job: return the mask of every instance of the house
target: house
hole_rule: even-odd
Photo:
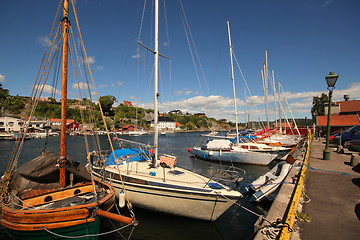
[[[178,130],[181,126],[182,126],[184,125],[178,122],[176,122],[175,125]]]
[[[281,122],[281,125],[280,124],[280,122],[274,122],[273,124],[274,128],[278,128],[276,129],[280,128],[280,125],[281,127],[281,128],[285,129],[286,128],[293,128],[293,122],[288,122],[290,123],[285,122]]]
[[[135,129],[134,125],[131,124],[127,124],[122,127],[122,131],[134,131]]]
[[[349,95],[344,95],[344,101],[339,101],[331,104],[331,109],[330,128],[330,132],[339,131],[343,131],[353,126],[360,124],[360,100],[349,100]],[[316,120],[317,130],[320,134],[320,136],[324,136],[326,134],[327,126],[327,122],[328,106],[325,106],[325,116],[317,116]]]
[[[72,132],[75,131],[79,131],[79,123],[78,123],[74,121],[68,124],[67,125],[66,127],[68,131]]]
[[[170,115],[170,113],[178,115],[182,115],[182,111],[178,109],[177,110],[173,110],[169,112]]]
[[[131,101],[123,101],[124,105],[132,107],[133,105]]]
[[[176,122],[169,117],[167,117],[159,116],[158,121],[158,128],[161,129],[175,130],[176,126]],[[154,122],[152,121],[150,125],[153,129],[154,127]]]
[[[49,118],[48,121],[49,119],[50,126],[61,126],[61,119],[55,118]],[[71,119],[67,119],[66,122],[67,125],[75,121]]]
[[[23,126],[23,122],[21,119],[10,117],[4,116],[6,117],[0,117],[0,132],[16,132],[20,131],[22,126]]]
[[[207,115],[204,113],[195,113],[194,116],[206,117],[205,116]]]

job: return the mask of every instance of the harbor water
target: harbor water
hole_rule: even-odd
[[[258,216],[236,205],[234,205],[214,222],[205,221],[179,217],[141,209],[134,207],[134,213],[139,224],[132,233],[131,239],[215,239],[251,239],[254,232],[254,224],[258,218]],[[198,145],[208,139],[197,132],[189,133],[169,133],[159,136],[160,153],[172,154],[177,156],[177,166],[191,170],[198,169],[208,169],[221,167],[221,163],[210,162],[190,157],[188,152],[188,148]],[[41,151],[45,148],[59,154],[60,139],[59,135],[41,139],[33,139],[25,141],[18,163],[20,165],[40,155]],[[67,139],[67,154],[70,159],[86,164],[86,159],[87,153],[83,136],[69,136]],[[246,171],[245,177],[236,190],[242,191],[244,187],[249,184],[255,179],[269,170],[274,165],[264,166],[235,164],[235,167],[241,168]],[[273,196],[259,203],[250,203],[248,196],[244,195],[242,199],[238,201],[238,205],[243,206],[259,215],[265,215],[270,207]],[[5,172],[15,141],[0,141],[0,173],[1,175]],[[127,238],[130,233],[131,229],[127,229],[104,236],[99,239],[122,239]],[[152,135],[143,135],[141,136],[120,136],[123,138],[144,143],[151,144],[153,140]],[[118,223],[107,220],[103,227],[103,231],[109,231],[120,226]],[[100,135],[99,138],[102,149],[109,150],[110,148],[106,135]],[[95,136],[87,136],[89,148],[89,150],[93,150],[91,146]],[[0,239],[7,239],[2,230],[0,233]],[[113,142],[115,149],[120,147],[117,143]]]

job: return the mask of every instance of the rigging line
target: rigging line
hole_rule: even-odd
[[[94,80],[90,66],[86,52],[84,44],[82,38],[81,34],[76,10],[74,6],[74,1],[72,0],[71,2],[73,7],[75,19],[76,19],[77,28],[79,33],[79,37],[81,45],[84,51],[84,53],[86,60],[88,68],[91,78],[92,82],[95,92],[99,105],[100,110],[104,125],[104,126],[106,130],[108,139],[113,155],[116,156],[115,154],[113,145],[111,140],[110,137],[106,122],[103,113],[99,98],[96,88]],[[125,193],[125,197],[129,205],[130,205],[130,202],[127,196],[123,179],[118,166],[118,162],[116,158],[115,157],[115,162],[116,162],[119,175],[122,185],[123,188]]]
[[[34,96],[33,95],[35,89],[35,86],[39,78],[40,72],[40,71],[42,68],[43,62],[45,58],[49,44],[50,41],[47,41],[47,44],[45,48],[43,56],[41,62],[36,78],[34,86],[32,90],[32,92],[30,96]],[[59,1],[59,3],[56,15],[55,16],[53,24],[50,32],[49,38],[50,40],[54,29],[54,28],[56,21],[57,18],[60,10],[60,8],[62,4],[61,3],[63,2]],[[49,52],[48,54],[50,54]]]
[[[300,135],[301,135],[299,131],[295,120],[292,113],[290,106],[288,102],[283,88],[281,84],[280,85],[280,81],[279,83],[282,91],[283,92],[285,101],[291,114],[293,121],[295,125],[295,129],[297,130],[299,136]]]
[[[81,104],[80,99],[82,99],[81,89],[79,84],[76,68],[74,62],[74,58],[71,48],[72,50],[72,46],[73,46],[75,54],[77,60],[79,60],[78,57],[75,45],[75,41],[72,29],[70,26],[71,37],[73,37],[69,39],[72,40],[74,44],[72,45],[71,46],[71,41],[69,41],[70,48],[69,49],[71,59],[74,75],[75,84],[77,85],[77,88],[76,88],[78,96],[78,102],[80,115],[82,123],[83,124],[85,124],[83,117],[83,111],[81,107],[80,108]],[[87,154],[89,151],[89,147],[86,135],[84,137],[86,149]],[[79,69],[80,77],[82,77],[81,71],[80,67]],[[92,173],[90,171],[90,173],[92,177]],[[78,65],[79,66],[80,66],[79,62]],[[95,190],[94,193],[95,194],[96,194]]]
[[[201,71],[207,88],[209,94],[210,92],[207,82],[202,66],[197,50],[194,40],[192,36],[191,30],[185,13],[182,2],[183,1],[179,0],[181,6],[182,12],[184,16],[185,20],[189,33],[191,39],[193,44],[196,55],[200,68]]]
[[[29,118],[26,124],[24,129],[21,129],[20,135],[21,137],[22,135],[21,140],[16,141],[19,142],[14,146],[13,151],[14,155],[11,155],[8,167],[8,170],[13,170],[17,164],[17,161],[19,157],[26,135],[27,132],[30,125],[31,120],[35,111],[38,102],[35,98],[34,100],[33,105],[31,109],[28,114],[29,114]],[[42,85],[36,87],[34,86],[35,89],[41,88],[41,89],[39,93],[40,98],[43,91],[50,72],[50,70],[55,58],[55,55],[52,59],[49,69],[45,78]]]
[[[200,81],[198,72],[194,58],[193,51],[192,53],[191,45],[189,39],[189,38],[185,24],[184,19],[184,18],[185,17],[181,16],[182,21],[186,37],[189,49],[191,56],[195,71],[199,86],[201,94],[203,94],[203,91],[202,90]]]

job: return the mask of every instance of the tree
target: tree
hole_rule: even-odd
[[[9,90],[7,89],[3,89],[1,82],[0,85],[0,111],[1,111],[4,103],[9,96],[9,92],[8,94]],[[1,112],[0,113],[1,115]]]
[[[320,96],[314,96],[313,99],[313,105],[311,110],[313,122],[317,121],[316,120],[316,116],[324,116],[325,114],[325,104],[327,104],[329,100],[328,95],[324,93],[321,93],[323,94],[319,97]]]
[[[103,111],[106,116],[111,116],[113,115],[112,106],[116,100],[115,96],[107,95],[105,96],[101,96],[99,99],[99,101],[101,105]]]

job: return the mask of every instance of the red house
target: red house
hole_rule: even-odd
[[[134,125],[131,124],[127,124],[122,127],[122,131],[134,131],[135,129]]]

